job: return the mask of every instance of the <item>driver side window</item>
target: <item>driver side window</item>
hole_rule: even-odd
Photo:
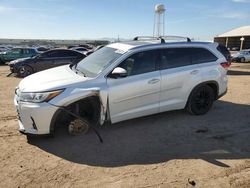
[[[119,65],[119,67],[123,68],[127,71],[127,75],[130,76],[137,75],[150,72],[156,71],[156,61],[157,51],[155,50],[151,50],[149,51],[140,52],[135,54],[134,54],[128,58]]]

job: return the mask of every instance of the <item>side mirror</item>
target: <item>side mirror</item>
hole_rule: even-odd
[[[126,77],[127,75],[127,71],[124,69],[120,67],[116,67],[109,76],[111,78],[116,78],[114,79],[119,78]]]

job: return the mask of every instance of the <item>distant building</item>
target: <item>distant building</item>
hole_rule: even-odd
[[[214,38],[214,41],[224,45],[231,50],[235,50],[250,49],[250,26],[242,26],[244,27],[237,28],[235,29],[220,35]]]

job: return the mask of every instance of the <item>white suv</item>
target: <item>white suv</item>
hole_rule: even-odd
[[[211,107],[214,101],[226,93],[228,80],[227,77],[227,68],[231,65],[228,61],[230,55],[226,48],[216,43],[192,42],[188,40],[184,42],[167,42],[162,38],[157,38],[160,40],[146,39],[136,37],[133,41],[116,43],[110,44],[95,52],[81,61],[76,66],[68,65],[43,71],[30,76],[22,80],[16,90],[15,100],[15,105],[18,113],[20,132],[27,134],[53,134],[57,126],[67,125],[70,134],[79,134],[84,133],[93,125],[102,125],[106,121],[114,123],[130,119],[171,110],[183,109],[185,108],[191,113],[197,115],[205,114]]]

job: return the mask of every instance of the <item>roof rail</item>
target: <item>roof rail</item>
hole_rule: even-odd
[[[159,37],[145,36],[137,36],[132,40],[137,41],[140,39],[148,39],[155,40],[159,40],[162,42],[160,43],[165,43],[165,40],[163,38]]]
[[[191,39],[189,37],[175,36],[160,36],[159,38],[163,39],[164,40],[173,40],[180,39],[184,39],[188,42],[191,42]]]

